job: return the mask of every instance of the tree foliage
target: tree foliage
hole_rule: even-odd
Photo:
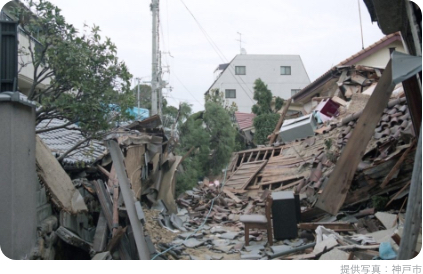
[[[235,102],[230,103],[230,104],[225,100],[224,93],[219,91],[219,89],[214,89],[209,91],[209,93],[205,95],[205,101],[208,102],[213,102],[219,105],[228,112],[228,114],[232,117],[238,109],[238,108]]]
[[[89,138],[94,138],[114,125],[113,121],[120,121],[130,118],[126,111],[127,108],[133,105],[133,97],[130,91],[130,82],[131,76],[125,64],[118,60],[116,47],[109,38],[101,38],[99,26],[84,27],[84,34],[79,34],[76,28],[72,25],[67,23],[59,8],[47,1],[26,1],[26,8],[22,5],[16,8],[12,12],[15,17],[20,19],[20,24],[28,37],[33,37],[29,42],[29,47],[19,49],[28,55],[31,63],[34,68],[33,83],[28,94],[28,99],[39,102],[36,117],[37,124],[43,120],[55,118],[61,119],[66,118],[69,122],[62,127],[77,123],[84,135]],[[40,89],[39,85],[46,81],[50,81],[46,89]],[[113,112],[118,105],[118,111]],[[28,65],[22,63],[21,66]]]
[[[254,98],[257,102],[252,108],[252,112],[257,115],[254,119],[253,123],[255,128],[255,132],[254,139],[257,144],[265,144],[268,135],[273,132],[277,123],[279,119],[279,114],[274,113],[281,109],[284,101],[280,97],[276,97],[275,102],[275,107],[272,111],[272,100],[273,96],[271,91],[268,89],[266,84],[259,78],[255,81],[254,86]]]
[[[177,191],[179,193],[194,186],[198,180],[206,176],[217,175],[224,169],[229,160],[235,145],[235,135],[228,112],[219,104],[215,102],[210,101],[205,104],[205,111],[198,112],[190,116],[180,127],[180,145],[177,151],[179,155],[184,155],[190,151],[192,151],[183,163],[184,173],[178,176]]]
[[[134,106],[138,107],[138,90],[139,88],[139,93],[140,107],[143,108],[148,109],[151,113],[151,97],[152,91],[151,86],[143,84],[139,84],[141,85],[137,85],[132,89],[132,93],[134,94],[135,101],[134,99]]]

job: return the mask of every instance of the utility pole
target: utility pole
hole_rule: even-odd
[[[152,80],[151,78],[152,97],[151,116],[158,114],[158,91],[160,83],[159,82],[159,61],[158,56],[159,46],[158,39],[159,35],[158,28],[159,1],[160,0],[152,0],[150,7],[152,12]]]
[[[138,82],[137,87],[137,101],[138,111],[138,115],[137,119],[140,120],[140,80],[141,80],[140,78],[136,78],[137,82]]]

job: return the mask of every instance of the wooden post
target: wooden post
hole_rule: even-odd
[[[290,98],[286,103],[286,105],[285,105],[279,120],[276,126],[274,131],[271,136],[269,144],[273,144],[276,139],[277,134],[279,131],[283,123],[287,112],[292,101],[292,98]]]
[[[392,61],[390,60],[387,65],[385,70],[359,119],[355,128],[338,161],[334,170],[330,176],[329,181],[324,188],[322,194],[318,196],[317,207],[335,216],[343,204],[358,165],[363,155],[368,143],[371,138],[384,110],[388,103],[391,94],[395,86],[392,80]]]
[[[409,200],[407,204],[406,214],[404,228],[400,246],[397,258],[399,260],[408,260],[413,258],[419,232],[422,221],[422,134],[420,129],[418,145],[415,157],[413,172],[409,194]]]

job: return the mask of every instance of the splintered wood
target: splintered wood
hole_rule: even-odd
[[[246,163],[241,164],[226,183],[225,186],[229,188],[244,190],[252,180],[256,175],[263,167],[267,162],[267,160],[263,161],[261,161]]]

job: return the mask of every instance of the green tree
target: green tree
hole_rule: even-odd
[[[225,100],[224,93],[219,91],[219,89],[214,89],[209,92],[209,93],[205,95],[205,101],[208,102],[213,102],[218,104],[222,106],[228,113],[232,118],[238,109],[238,108],[235,102],[230,103],[230,104]]]
[[[185,155],[190,151],[189,155],[182,164],[185,172],[177,177],[177,194],[193,187],[199,179],[205,176],[217,175],[226,167],[235,146],[235,135],[228,112],[219,104],[215,102],[210,101],[205,104],[205,111],[195,113],[189,117],[180,127],[180,145],[177,150],[178,154]]]
[[[138,94],[138,86],[139,88],[140,94],[139,98],[140,102],[140,107],[142,108],[149,109],[147,110],[151,111],[151,95],[152,93],[151,86],[143,84],[139,84],[141,85],[136,85],[132,90],[133,95],[134,93],[134,107],[137,107],[138,105],[138,98],[137,100]]]
[[[232,126],[231,119],[227,111],[218,104],[211,102],[207,102],[205,106],[204,121],[209,134],[209,146],[212,153],[208,162],[209,166],[208,168],[213,176],[219,174],[226,165],[233,151],[235,144],[235,132]]]
[[[260,78],[255,81],[254,86],[254,98],[257,102],[252,108],[252,112],[257,115],[254,119],[253,124],[255,128],[255,132],[254,139],[257,144],[265,144],[267,140],[267,136],[272,133],[279,119],[279,114],[275,113],[282,107],[283,103],[283,99],[277,97],[275,101],[275,110],[273,111],[271,107],[272,99],[273,98],[272,93],[267,87],[267,86]]]
[[[34,69],[33,82],[28,94],[28,98],[39,103],[36,113],[36,122],[39,123],[44,120],[55,118],[69,120],[62,127],[67,127],[77,122],[86,140],[98,137],[113,126],[115,121],[122,121],[130,118],[126,111],[127,108],[133,105],[133,97],[130,91],[130,82],[131,76],[125,64],[117,59],[117,48],[108,37],[102,39],[99,26],[90,27],[84,25],[84,34],[80,35],[73,25],[67,23],[59,8],[47,1],[39,1],[25,1],[25,5],[19,5],[11,11],[13,16],[20,19],[20,25],[24,30],[25,35],[36,38],[30,39],[28,48],[21,47],[20,51],[27,54]],[[46,80],[50,81],[46,89],[38,89],[39,84]],[[119,111],[113,112],[115,104],[119,107]],[[29,65],[22,62],[21,66]]]

